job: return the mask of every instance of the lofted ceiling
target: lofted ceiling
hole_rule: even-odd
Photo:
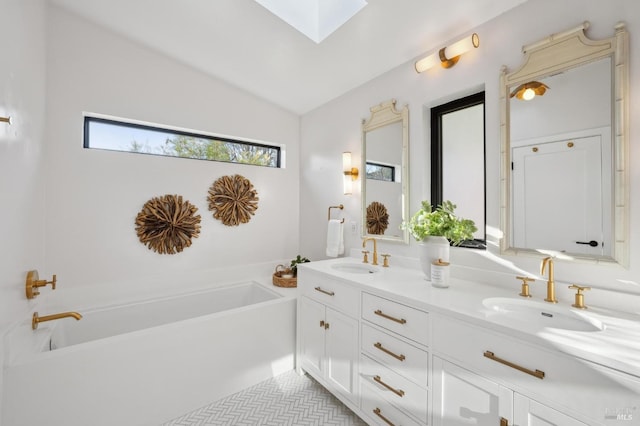
[[[526,1],[520,0],[372,0],[352,18],[319,43],[315,43],[253,0],[50,0],[48,1],[128,38],[293,112],[301,115],[424,53],[440,47],[447,41]]]

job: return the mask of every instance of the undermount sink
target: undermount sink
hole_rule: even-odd
[[[374,274],[379,272],[381,270],[377,267],[369,264],[361,263],[337,263],[330,266],[337,271],[354,274]]]
[[[483,301],[484,306],[491,310],[491,316],[500,316],[509,322],[516,321],[519,328],[531,331],[540,331],[547,328],[576,331],[591,332],[603,331],[605,325],[596,319],[590,318],[585,313],[562,306],[554,305],[544,302],[540,302],[522,299],[504,298],[488,298]]]

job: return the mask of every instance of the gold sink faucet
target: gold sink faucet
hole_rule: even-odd
[[[37,329],[40,322],[44,322],[68,317],[72,317],[79,321],[82,317],[82,315],[76,312],[67,312],[50,315],[39,317],[38,312],[34,312],[32,319],[32,329],[35,330]]]
[[[541,275],[545,275],[545,270],[548,266],[547,294],[547,296],[544,300],[551,303],[557,303],[558,301],[555,296],[554,268],[553,258],[549,256],[544,258],[541,263]]]
[[[372,265],[378,265],[377,239],[369,237],[368,238],[364,238],[362,247],[366,249],[366,244],[369,240],[373,241]]]

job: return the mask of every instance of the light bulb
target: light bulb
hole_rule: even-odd
[[[523,100],[529,100],[533,99],[536,95],[534,90],[530,88],[528,88],[523,92],[522,96]]]

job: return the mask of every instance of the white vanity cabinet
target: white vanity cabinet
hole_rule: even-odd
[[[552,350],[528,343],[494,331],[442,315],[433,315],[433,351],[438,353],[434,356],[433,381],[434,403],[434,425],[448,425],[451,418],[467,419],[477,415],[479,425],[516,425],[520,426],[545,424],[568,425],[621,425],[617,414],[636,411],[640,400],[640,381],[626,374]],[[639,425],[640,420],[631,413],[624,425]]]
[[[627,344],[617,351],[622,338],[638,336],[639,330],[621,320],[607,324],[604,333],[544,328],[534,335],[487,320],[477,309],[479,297],[485,297],[483,291],[473,283],[458,282],[458,291],[432,292],[419,275],[401,271],[396,277],[392,268],[369,285],[369,281],[335,277],[320,265],[299,270],[297,369],[306,371],[369,424],[384,426],[457,426],[468,425],[491,426],[640,426],[640,378],[609,367],[617,365],[633,364],[638,359],[633,350],[635,344]],[[597,345],[599,359],[586,352]],[[611,361],[602,355],[611,346]],[[602,360],[600,365],[580,357]]]
[[[359,290],[348,285],[312,274],[305,274],[305,279],[298,279],[302,294],[298,301],[298,366],[310,374],[331,392],[347,399],[357,406],[359,401],[358,397],[359,323],[357,319],[359,315]]]
[[[571,426],[586,426],[587,424],[560,412],[520,394],[514,393],[514,421],[513,425],[520,426],[554,425]]]
[[[362,292],[361,352],[360,362],[361,409],[371,424],[405,426],[424,425],[429,423],[429,354],[427,350],[429,338],[429,313],[367,292]]]
[[[470,424],[482,426],[505,426],[509,425],[508,421],[513,418],[513,391],[497,383],[438,357],[433,356],[433,386],[434,390],[433,401],[433,426],[441,426]]]
[[[433,426],[440,426],[470,424],[481,426],[508,426],[512,425],[523,426],[553,425],[564,426],[586,426],[586,424],[558,411],[537,402],[489,379],[446,361],[438,357],[434,357],[434,402]]]

